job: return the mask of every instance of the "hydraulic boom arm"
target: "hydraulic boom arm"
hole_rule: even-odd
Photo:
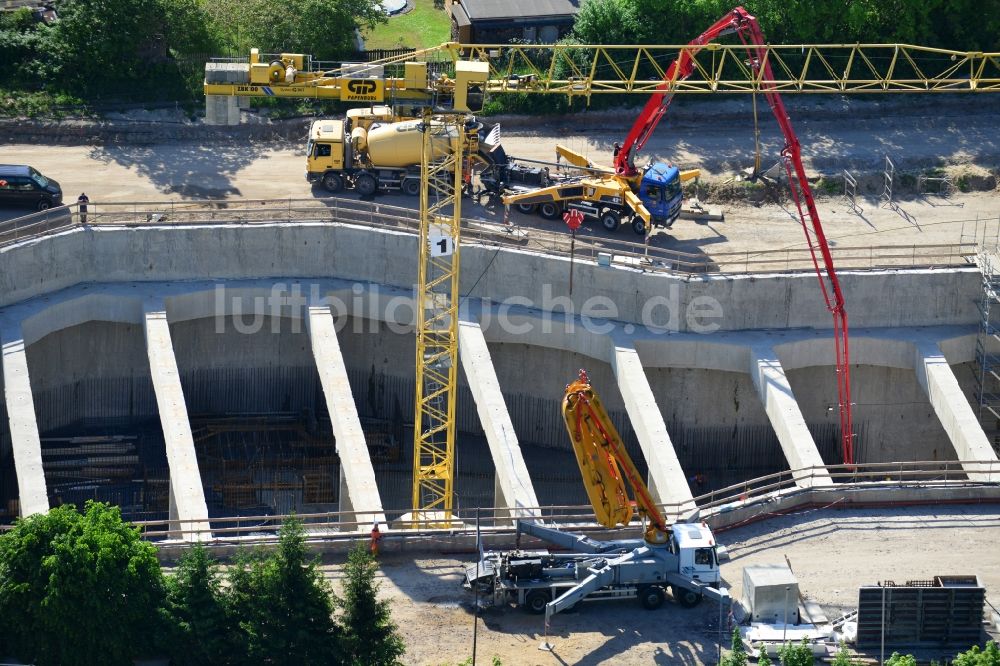
[[[756,19],[740,7],[733,10],[734,17],[738,16],[738,34],[747,48],[751,68],[755,76],[762,80],[762,91],[781,129],[785,142],[781,155],[788,177],[789,186],[808,245],[826,306],[833,316],[840,424],[843,462],[853,465],[853,428],[849,370],[848,319],[843,295],[830,250],[801,159],[801,146],[793,129],[781,97],[776,89],[772,68],[767,56],[764,36]]]
[[[585,371],[580,369],[579,379],[569,384],[565,390],[562,410],[565,423],[570,436],[586,489],[599,523],[609,528],[619,525],[628,525],[633,515],[633,508],[625,486],[625,479],[632,486],[639,512],[648,522],[645,535],[646,543],[663,544],[670,534],[665,518],[654,502],[648,489],[627,452],[618,432],[610,420]]]
[[[633,125],[622,146],[616,150],[615,167],[617,173],[630,176],[636,173],[633,163],[634,152],[642,148],[669,106],[675,84],[688,78],[695,69],[694,56],[714,38],[736,32],[746,47],[750,68],[779,125],[786,142],[781,154],[788,177],[791,193],[807,240],[826,306],[833,316],[839,409],[843,462],[853,464],[853,430],[849,367],[848,323],[843,296],[830,251],[801,160],[801,147],[777,89],[766,43],[757,19],[742,7],[736,7],[689,44],[669,67],[657,92],[650,99]]]
[[[673,91],[675,84],[688,78],[695,70],[694,57],[707,44],[717,37],[740,30],[748,18],[754,20],[742,7],[737,7],[688,44],[688,48],[682,49],[680,55],[669,67],[665,73],[663,82],[658,86],[656,94],[652,95],[635,121],[622,146],[616,149],[615,160],[616,173],[628,177],[636,175],[637,171],[633,163],[634,152],[641,150],[668,109],[673,97]]]

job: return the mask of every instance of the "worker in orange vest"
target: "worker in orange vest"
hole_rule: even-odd
[[[378,546],[382,536],[377,521],[373,526],[370,536],[370,551],[373,557],[378,557]]]

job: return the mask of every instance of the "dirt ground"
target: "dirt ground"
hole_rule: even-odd
[[[990,97],[939,98],[928,96],[844,102],[838,98],[788,98],[789,111],[800,137],[807,173],[824,178],[814,183],[822,223],[833,247],[950,243],[1000,237],[1000,210],[996,180],[1000,158],[1000,113]],[[176,143],[155,145],[47,146],[13,144],[0,147],[4,163],[28,163],[61,182],[69,201],[85,190],[96,207],[102,202],[220,199],[313,198],[328,195],[305,181],[304,145],[233,143],[210,144]],[[735,174],[753,161],[752,113],[746,100],[707,102],[678,99],[635,163],[660,159],[703,170],[701,197],[706,205],[724,210],[724,222],[678,221],[669,234],[654,237],[655,245],[697,254],[804,247],[804,235],[788,203],[739,203],[748,187],[732,181]],[[632,117],[622,113],[602,112],[527,123],[522,120],[502,126],[501,140],[510,156],[553,161],[555,144],[562,143],[588,156],[596,164],[610,164],[613,143],[621,140]],[[916,193],[915,174],[941,168],[970,191],[946,198]],[[772,118],[761,115],[762,168],[775,166],[781,141]],[[880,206],[885,154],[897,165],[895,192],[901,210]],[[841,195],[845,168],[858,178],[861,213],[854,212]],[[564,231],[563,225],[512,211],[512,222],[527,227]],[[503,209],[465,205],[464,216],[501,222]],[[388,204],[415,207],[415,199],[388,193],[377,198]],[[608,237],[610,232],[588,221],[580,233]],[[629,228],[621,228],[613,236],[625,241],[642,241]],[[0,210],[0,221],[25,212]]]
[[[734,599],[742,596],[742,567],[790,560],[803,594],[819,603],[831,619],[857,606],[858,587],[886,580],[901,582],[943,575],[978,575],[994,606],[1000,607],[1000,506],[948,506],[941,509],[915,507],[890,510],[813,510],[760,522],[721,533],[718,540],[729,548],[733,559],[723,566],[723,575]],[[544,638],[542,618],[513,608],[484,610],[478,627],[477,658],[485,664],[495,655],[506,665],[595,664],[716,664],[719,636],[719,606],[709,601],[690,611],[670,601],[658,611],[645,611],[633,600],[588,603],[577,612],[555,616],[548,640],[556,647],[552,653],[537,649]],[[391,600],[393,616],[407,642],[406,664],[455,665],[471,656],[473,638],[472,593],[460,588],[463,565],[474,562],[472,554],[459,557],[388,556],[381,559],[380,581],[383,595]],[[324,572],[335,585],[342,574],[341,563],[324,565]],[[924,659],[953,656],[946,652],[919,654]]]

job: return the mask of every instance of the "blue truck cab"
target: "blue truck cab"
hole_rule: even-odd
[[[679,168],[663,163],[653,163],[647,168],[640,182],[639,197],[643,204],[650,212],[653,226],[670,228],[679,215],[682,203],[682,195]]]

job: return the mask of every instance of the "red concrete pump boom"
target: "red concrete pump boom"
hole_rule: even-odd
[[[756,24],[756,20],[741,7],[737,7],[688,44],[693,49],[685,49],[665,72],[663,82],[657,87],[658,92],[651,97],[634,123],[621,147],[616,149],[614,161],[616,173],[629,177],[637,175],[637,171],[633,163],[634,153],[642,149],[657,125],[668,109],[673,97],[672,87],[676,82],[686,80],[694,71],[694,56],[707,44],[717,37],[742,30],[747,17]]]
[[[773,72],[764,47],[766,43],[757,19],[740,7],[733,10],[733,15],[741,15],[738,33],[742,42],[746,45],[752,70],[761,81],[764,94],[785,138],[785,146],[781,152],[782,162],[786,170],[790,189],[807,241],[826,306],[833,316],[840,424],[843,461],[848,464],[854,464],[854,446],[850,384],[848,321],[843,295],[830,250],[801,159],[801,146],[793,129],[781,97],[775,89]]]
[[[833,316],[840,424],[843,461],[848,464],[854,463],[854,448],[849,365],[848,320],[841,288],[815,203],[801,160],[801,146],[793,129],[782,100],[775,88],[773,71],[767,58],[766,43],[757,19],[742,7],[736,7],[688,45],[698,48],[685,49],[667,70],[657,93],[652,96],[633,125],[622,146],[616,149],[615,160],[616,173],[628,176],[637,174],[633,164],[634,152],[642,148],[667,110],[672,99],[674,84],[689,77],[695,69],[694,58],[701,48],[717,37],[735,32],[747,48],[750,66],[779,125],[785,140],[781,156],[788,176],[789,186],[807,241],[826,306]]]

